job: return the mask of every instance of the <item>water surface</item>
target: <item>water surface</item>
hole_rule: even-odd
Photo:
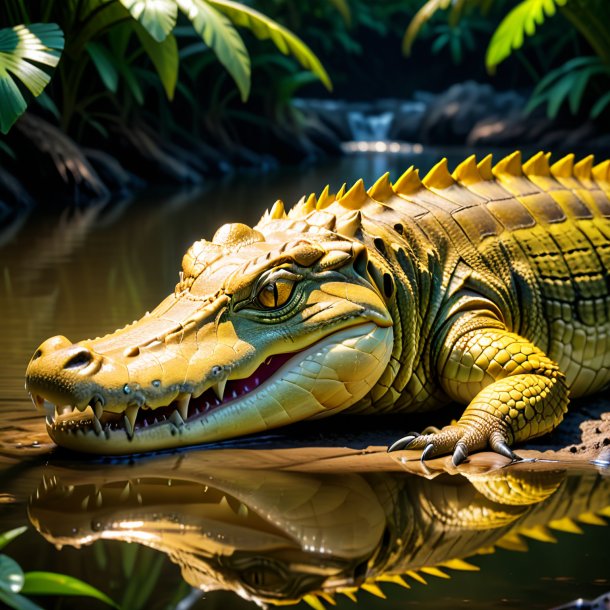
[[[425,171],[439,158],[433,153],[420,154],[364,154],[333,161],[321,167],[294,168],[266,175],[243,175],[211,183],[198,192],[150,192],[136,199],[82,210],[53,211],[40,209],[0,231],[0,260],[3,276],[0,294],[0,471],[1,531],[28,523],[29,531],[5,550],[27,569],[50,569],[73,574],[104,590],[130,610],[173,608],[183,597],[197,608],[256,606],[231,592],[213,592],[188,598],[191,586],[238,591],[245,597],[283,601],[307,595],[310,606],[329,606],[334,591],[339,606],[368,608],[434,608],[461,607],[550,608],[578,597],[593,598],[610,589],[607,551],[610,538],[603,514],[610,505],[610,486],[606,470],[596,466],[560,464],[503,469],[504,461],[485,455],[472,460],[467,468],[446,473],[447,460],[435,460],[425,472],[416,459],[401,463],[380,449],[395,433],[357,425],[307,426],[296,435],[281,432],[201,449],[128,460],[106,460],[74,455],[54,449],[22,386],[25,367],[35,348],[47,337],[60,333],[75,341],[109,332],[153,308],[176,285],[181,257],[193,240],[212,237],[219,225],[231,221],[253,222],[279,197],[289,204],[329,183],[333,191],[362,177],[368,185],[388,170],[394,180],[413,162]],[[442,569],[451,579],[429,568],[462,558],[480,571]],[[61,608],[83,607],[79,599],[65,602]],[[450,162],[460,161],[467,152],[456,150]],[[367,585],[355,592],[350,582]]]

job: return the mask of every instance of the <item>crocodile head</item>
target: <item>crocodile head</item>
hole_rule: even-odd
[[[26,372],[26,387],[38,407],[56,408],[47,418],[47,430],[55,442],[70,449],[105,454],[123,454],[196,444],[244,435],[343,410],[369,395],[388,365],[393,345],[392,320],[388,311],[389,291],[376,278],[364,245],[336,233],[284,217],[253,228],[240,224],[223,225],[211,241],[197,241],[184,256],[181,278],[174,292],[138,321],[102,338],[72,343],[62,335],[48,339],[35,351]]]

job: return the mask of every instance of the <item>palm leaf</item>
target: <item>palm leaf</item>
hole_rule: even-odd
[[[136,33],[142,46],[152,62],[155,68],[169,100],[173,99],[177,81],[179,66],[179,58],[177,42],[175,36],[169,35],[161,43],[154,40],[144,28],[136,27]]]
[[[179,7],[187,16],[195,29],[205,42],[214,52],[220,62],[231,75],[239,88],[242,100],[246,101],[250,90],[250,57],[241,37],[227,17],[204,0],[176,0]]]
[[[402,47],[404,55],[409,55],[414,41],[424,24],[428,21],[435,15],[437,11],[447,9],[451,4],[453,0],[428,0],[418,11],[411,21],[406,31],[403,40]]]
[[[27,109],[27,103],[15,80],[20,82],[35,96],[39,96],[51,79],[51,73],[36,65],[41,64],[51,69],[55,68],[59,62],[64,45],[63,31],[55,24],[34,23],[28,26],[20,25],[0,30],[0,131],[6,134],[15,121]]]
[[[541,25],[546,18],[554,15],[558,6],[564,6],[568,0],[523,0],[502,21],[492,36],[486,55],[486,67],[492,73],[496,66],[509,56],[513,50],[519,49],[523,44],[525,36],[531,36],[535,33],[537,26]]]
[[[328,90],[332,90],[332,84],[326,71],[319,60],[309,47],[294,34],[276,22],[259,12],[243,4],[229,0],[208,0],[209,3],[228,16],[235,25],[250,29],[255,36],[261,40],[270,39],[281,52],[286,55],[290,54],[295,57],[302,67],[311,71],[316,75]]]
[[[121,4],[128,10],[133,18],[136,19],[157,42],[162,42],[169,34],[173,29],[176,23],[178,7],[175,0],[120,0]]]

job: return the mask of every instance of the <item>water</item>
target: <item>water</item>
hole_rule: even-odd
[[[348,114],[348,123],[350,127],[352,135],[352,139],[358,141],[387,141],[389,132],[394,118],[393,112],[385,112],[378,114],[367,114],[361,111],[350,111]]]
[[[332,190],[363,177],[368,185],[388,170],[395,180],[412,163],[426,170],[439,158],[435,153],[408,154],[364,154],[337,160],[316,168],[293,168],[276,174],[243,176],[212,184],[198,192],[151,192],[131,202],[86,210],[55,212],[40,210],[0,233],[1,290],[0,295],[0,503],[0,531],[27,524],[28,531],[4,550],[26,569],[56,570],[76,576],[100,588],[130,610],[174,608],[182,599],[181,608],[256,608],[233,592],[211,591],[220,588],[237,589],[246,597],[286,599],[324,588],[327,596],[337,589],[338,608],[355,608],[347,595],[356,594],[359,608],[455,608],[462,607],[549,608],[579,597],[592,599],[610,589],[607,555],[610,529],[577,520],[604,521],[600,514],[610,503],[610,486],[606,472],[593,466],[537,465],[506,469],[488,453],[477,456],[458,474],[444,473],[445,460],[432,461],[426,474],[416,460],[399,462],[380,448],[396,435],[395,430],[339,423],[319,425],[194,450],[130,460],[93,459],[55,450],[23,389],[23,374],[31,354],[43,339],[61,333],[74,340],[110,332],[155,306],[175,285],[182,255],[193,240],[210,237],[224,221],[254,222],[278,196],[289,204],[329,183]],[[450,579],[420,569],[463,557],[480,572],[444,570]],[[581,536],[541,527],[575,522]],[[349,581],[367,574],[368,590],[351,591]],[[301,603],[300,608],[331,604],[318,594]],[[400,586],[387,575],[412,571],[416,574],[403,576],[410,589]],[[524,503],[509,489],[531,490],[529,505]],[[61,608],[81,608],[82,599],[65,600]],[[205,598],[191,593],[191,585],[210,589]],[[465,156],[468,151],[452,151],[452,164]],[[554,546],[534,538],[557,538]],[[388,599],[378,599],[377,585]],[[53,608],[51,599],[39,603]]]

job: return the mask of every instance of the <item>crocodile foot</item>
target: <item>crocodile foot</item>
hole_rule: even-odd
[[[422,450],[421,461],[452,452],[452,462],[454,466],[461,464],[471,452],[489,447],[494,451],[512,460],[522,459],[511,450],[503,433],[497,429],[487,433],[478,427],[457,423],[445,427],[441,430],[425,434],[420,434],[412,432],[396,441],[388,448],[388,452],[406,449],[415,450]]]

